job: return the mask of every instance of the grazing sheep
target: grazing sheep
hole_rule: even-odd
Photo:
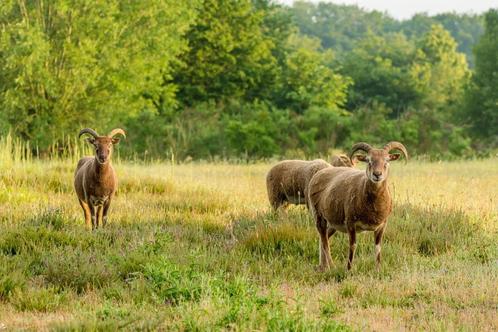
[[[271,205],[275,210],[286,203],[293,204],[306,204],[306,192],[308,184],[313,175],[320,170],[331,166],[329,163],[321,159],[317,159],[312,161],[294,160],[287,160],[279,162],[273,167],[269,171],[266,178],[268,197]],[[341,155],[332,157],[332,167],[333,166],[346,166],[353,167],[354,164],[348,156]]]
[[[266,180],[268,196],[271,206],[276,210],[285,203],[294,204],[306,204],[305,195],[309,181],[315,173],[322,169],[332,166],[322,159],[317,159],[312,161],[294,160],[289,160],[281,161],[271,168],[267,175]]]
[[[308,185],[308,203],[311,214],[315,220],[320,237],[320,269],[326,269],[330,266],[331,260],[329,245],[329,238],[337,231],[348,233],[350,245],[347,269],[351,269],[356,246],[356,233],[363,231],[374,231],[375,249],[377,268],[380,268],[380,256],[382,236],[390,213],[392,209],[392,200],[387,181],[390,161],[398,160],[401,154],[390,154],[391,150],[400,150],[407,160],[408,154],[406,149],[400,142],[390,142],[381,149],[372,148],[368,143],[358,143],[353,146],[350,157],[360,150],[366,152],[366,155],[358,155],[357,160],[367,163],[366,171],[343,167],[332,167],[323,169],[315,174]]]
[[[107,216],[111,201],[117,189],[117,177],[111,163],[111,158],[114,145],[119,143],[119,138],[114,138],[114,136],[120,134],[125,137],[125,132],[121,129],[114,129],[106,136],[100,136],[92,129],[86,128],[79,131],[79,137],[85,134],[92,135],[86,140],[95,147],[95,157],[85,157],[79,160],[75,173],[74,184],[75,188],[80,204],[83,209],[86,223],[89,228],[96,229],[100,225],[105,226],[107,222]]]

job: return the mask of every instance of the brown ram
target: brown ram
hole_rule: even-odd
[[[79,137],[85,134],[92,136],[86,139],[95,149],[95,157],[85,157],[79,160],[75,173],[74,184],[76,193],[80,204],[83,209],[86,224],[89,228],[96,229],[101,225],[105,226],[107,222],[107,215],[109,210],[110,204],[117,189],[117,177],[112,165],[111,160],[114,145],[118,144],[119,139],[113,136],[120,134],[125,138],[125,132],[121,129],[114,129],[106,136],[100,136],[92,129],[86,128],[79,131]]]
[[[353,146],[350,155],[351,160],[357,151],[364,151],[367,155],[357,155],[357,160],[367,163],[366,171],[344,167],[332,167],[321,170],[314,175],[309,184],[308,201],[310,211],[315,221],[320,237],[320,269],[326,269],[330,266],[331,260],[329,245],[329,238],[337,231],[348,233],[350,243],[348,264],[346,268],[351,269],[356,246],[356,233],[363,231],[373,231],[374,233],[377,268],[380,268],[380,259],[381,241],[388,217],[392,209],[392,200],[387,181],[389,169],[389,162],[399,159],[400,154],[389,154],[393,150],[400,150],[407,159],[408,155],[406,148],[400,142],[390,142],[381,149],[372,148],[368,143],[358,143]]]

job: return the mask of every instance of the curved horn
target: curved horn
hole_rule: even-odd
[[[93,129],[89,128],[83,128],[79,133],[78,138],[79,138],[84,134],[88,134],[94,137],[95,138],[99,137],[99,135]]]
[[[107,136],[111,138],[118,134],[121,134],[125,139],[126,137],[126,135],[123,129],[117,128],[115,129],[113,129]]]
[[[402,143],[395,141],[391,141],[384,146],[384,150],[385,150],[388,152],[395,149],[401,151],[403,154],[406,162],[408,159],[408,155],[407,151],[405,147]]]
[[[359,142],[359,143],[354,144],[350,153],[349,154],[349,158],[352,160],[354,153],[360,150],[365,151],[363,152],[369,153],[369,151],[373,148],[367,143],[363,142]]]

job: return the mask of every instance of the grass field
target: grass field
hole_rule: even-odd
[[[382,270],[377,272],[374,265],[373,234],[360,233],[355,265],[350,273],[345,272],[347,247],[346,235],[338,234],[332,238],[333,268],[327,273],[318,272],[318,235],[304,207],[293,207],[276,215],[269,212],[264,179],[270,165],[188,164],[184,165],[115,163],[120,180],[119,194],[112,204],[108,228],[92,232],[87,230],[72,185],[73,161],[23,161],[4,157],[0,160],[0,329],[63,330],[113,330],[117,329],[202,330],[340,331],[361,330],[498,330],[498,160],[428,163],[416,162],[392,164],[390,185],[394,193],[395,207],[384,238]]]

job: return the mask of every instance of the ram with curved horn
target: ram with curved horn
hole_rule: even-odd
[[[387,182],[390,162],[399,159],[401,154],[390,154],[391,150],[399,150],[407,160],[408,156],[406,148],[399,142],[389,142],[381,149],[374,148],[366,143],[362,142],[353,145],[349,156],[367,164],[365,171],[351,168],[335,167],[326,168],[316,173],[312,178],[308,187],[308,206],[315,221],[320,238],[320,268],[327,269],[331,263],[329,247],[329,239],[337,231],[349,234],[349,255],[347,269],[351,269],[356,247],[356,233],[364,231],[374,231],[376,263],[379,269],[381,258],[381,242],[388,218],[392,210],[392,199]],[[360,151],[366,154],[355,154]]]
[[[113,137],[119,134],[126,138],[124,130],[118,128],[112,130],[107,136],[101,136],[94,130],[90,128],[84,128],[79,133],[78,137],[85,135],[89,135],[87,142],[93,146],[95,153],[94,157],[85,157],[79,160],[75,173],[74,182],[75,190],[80,204],[83,210],[86,224],[89,228],[94,229],[103,226],[107,223],[108,213],[111,202],[117,189],[117,177],[111,162],[111,159],[114,146],[120,142],[119,138]]]

